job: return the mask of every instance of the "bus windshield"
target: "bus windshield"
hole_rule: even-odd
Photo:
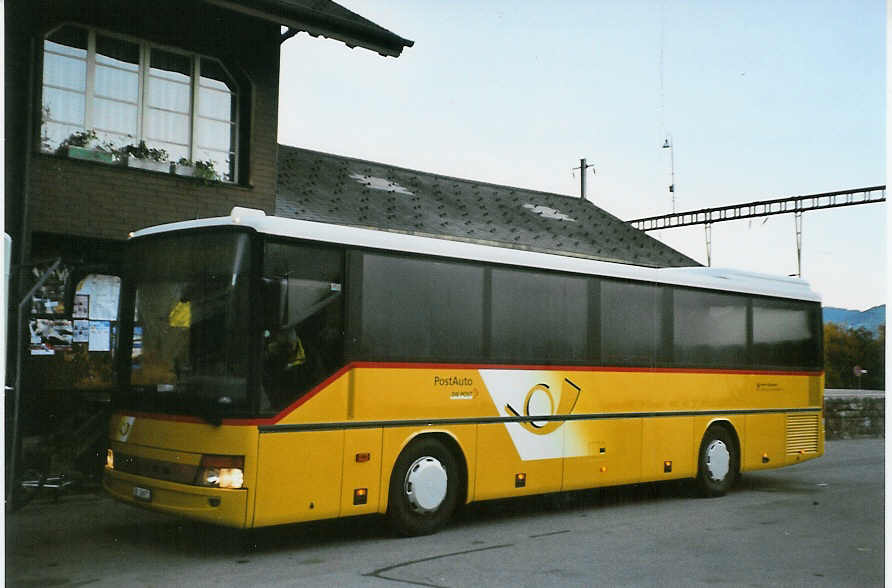
[[[134,300],[133,325],[129,338],[131,358],[129,380],[121,391],[117,403],[132,410],[169,412],[199,416],[210,422],[218,422],[222,417],[249,412],[250,405],[248,393],[248,367],[250,354],[249,269],[249,235],[241,233],[208,232],[151,238],[134,243],[131,249],[129,291]]]

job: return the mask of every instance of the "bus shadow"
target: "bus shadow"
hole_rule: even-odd
[[[273,553],[279,551],[299,551],[305,548],[316,548],[331,543],[384,539],[396,536],[390,529],[385,518],[380,516],[365,516],[313,522],[243,530],[228,528],[200,522],[165,518],[156,520],[114,524],[105,527],[105,535],[109,541],[126,543],[133,547],[160,550],[191,556],[219,558],[235,558],[237,563],[248,563],[244,558],[251,554]]]
[[[588,510],[646,503],[654,501],[697,498],[699,494],[693,483],[687,480],[675,480],[664,482],[632,484],[575,491],[488,501],[468,505],[459,512],[454,523],[462,526],[485,522],[539,515],[544,513],[565,510]]]
[[[249,556],[269,554],[284,551],[298,552],[334,544],[380,540],[387,541],[400,537],[390,527],[385,517],[378,515],[364,516],[245,530],[232,529],[190,521],[166,519],[148,522],[118,524],[105,528],[113,541],[123,541],[138,547],[156,548],[193,556],[232,558],[238,563],[249,563]],[[459,509],[449,527],[464,528],[506,520],[540,516],[551,512],[567,510],[585,511],[663,501],[697,499],[701,496],[692,480],[675,480],[665,482],[645,483],[552,494],[486,501],[465,506]],[[817,488],[784,477],[761,474],[745,474],[730,493],[753,491],[792,494],[806,494],[817,492]],[[303,563],[322,563],[310,560]]]
[[[820,492],[820,488],[817,484],[803,482],[797,478],[787,477],[773,473],[748,473],[743,475],[734,488],[738,491],[747,491],[801,495],[815,494]]]
[[[246,557],[253,554],[266,554],[282,551],[296,551],[323,546],[327,544],[360,541],[389,540],[400,537],[390,527],[385,517],[378,515],[364,516],[245,530],[231,529],[197,522],[164,518],[148,522],[116,524],[105,529],[112,541],[122,541],[141,548],[158,548],[177,553],[199,556],[235,557],[238,563],[247,563]],[[669,499],[683,499],[697,496],[692,484],[683,481],[659,482],[544,495],[529,496],[476,503],[460,508],[450,526],[461,527],[514,518],[530,517],[566,509],[591,509]]]

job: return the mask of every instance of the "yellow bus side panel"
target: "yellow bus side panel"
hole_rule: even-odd
[[[349,373],[344,373],[338,378],[293,411],[287,414],[275,424],[298,424],[328,422],[345,422],[348,418],[348,407],[351,379]]]
[[[373,429],[349,429],[345,431],[343,462],[343,481],[341,493],[340,516],[350,516],[377,512],[380,498],[382,463],[382,428]],[[357,497],[357,490],[364,490],[365,494]],[[364,501],[364,504],[355,504]]]
[[[476,500],[482,500],[551,492],[561,490],[563,460],[559,458],[521,460],[519,455],[506,429],[506,423],[478,425],[478,448],[480,457],[477,462]],[[520,473],[525,474],[525,485],[517,488],[516,475]],[[548,436],[561,436],[563,430],[559,429]],[[508,423],[509,427],[519,427],[519,423]]]
[[[478,370],[474,369],[445,368],[441,369],[369,368],[360,367],[353,370],[353,389],[350,418],[361,421],[416,419],[434,418],[438,419],[496,416],[500,413],[496,409]]]
[[[746,440],[742,454],[742,471],[775,468],[785,465],[784,445],[785,441],[785,426],[786,414],[755,414],[746,416]],[[763,456],[768,458],[768,462],[763,461]]]
[[[260,436],[254,526],[260,526],[338,517],[340,508],[342,460],[344,445],[344,430],[328,431],[268,433]]]
[[[641,479],[647,481],[681,478],[696,476],[697,464],[691,448],[694,443],[693,426],[694,419],[689,417],[644,418],[642,429],[642,442]],[[695,444],[699,445],[699,439]]]
[[[665,387],[674,383],[668,379],[659,379],[663,376],[644,371],[639,372],[581,371],[562,373],[564,377],[571,381],[581,389],[572,413],[595,413],[632,412],[650,409],[654,406],[660,406],[662,410],[680,410],[688,408],[685,396],[666,392]]]
[[[639,480],[641,474],[642,428],[642,418],[583,421],[570,421],[565,424],[565,457],[562,490],[570,490],[627,483]]]
[[[466,461],[467,472],[467,497],[459,497],[466,502],[475,501],[476,475],[476,467],[478,459],[478,425],[462,425],[447,428],[447,430],[453,437],[457,441]]]
[[[378,501],[378,512],[383,513],[387,512],[390,483],[391,477],[395,463],[403,449],[419,436],[434,434],[447,436],[457,443],[467,463],[467,476],[468,500],[473,500],[476,477],[474,468],[477,460],[477,425],[457,425],[445,427],[403,427],[387,428],[383,430],[382,456],[383,464],[380,479],[380,495]],[[467,499],[462,496],[458,499],[464,503]]]

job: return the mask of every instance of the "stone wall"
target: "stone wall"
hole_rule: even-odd
[[[826,440],[874,437],[883,438],[885,431],[885,395],[861,395],[854,392],[850,395],[840,395],[824,396]]]

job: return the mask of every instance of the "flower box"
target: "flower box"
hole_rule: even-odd
[[[105,163],[109,163],[110,164],[114,162],[114,156],[111,152],[92,149],[88,148],[68,145],[65,149],[65,152],[68,158]]]
[[[207,181],[220,181],[220,179],[213,170],[209,170],[205,168],[180,164],[177,164],[173,167],[175,175],[200,179]]]
[[[196,169],[192,166],[187,166],[179,164],[174,164],[172,167],[174,171],[175,175],[187,177],[192,177],[196,176]]]
[[[152,171],[156,172],[169,174],[173,165],[171,162],[163,161],[157,161],[152,159],[140,158],[130,156],[125,157],[126,167]]]

